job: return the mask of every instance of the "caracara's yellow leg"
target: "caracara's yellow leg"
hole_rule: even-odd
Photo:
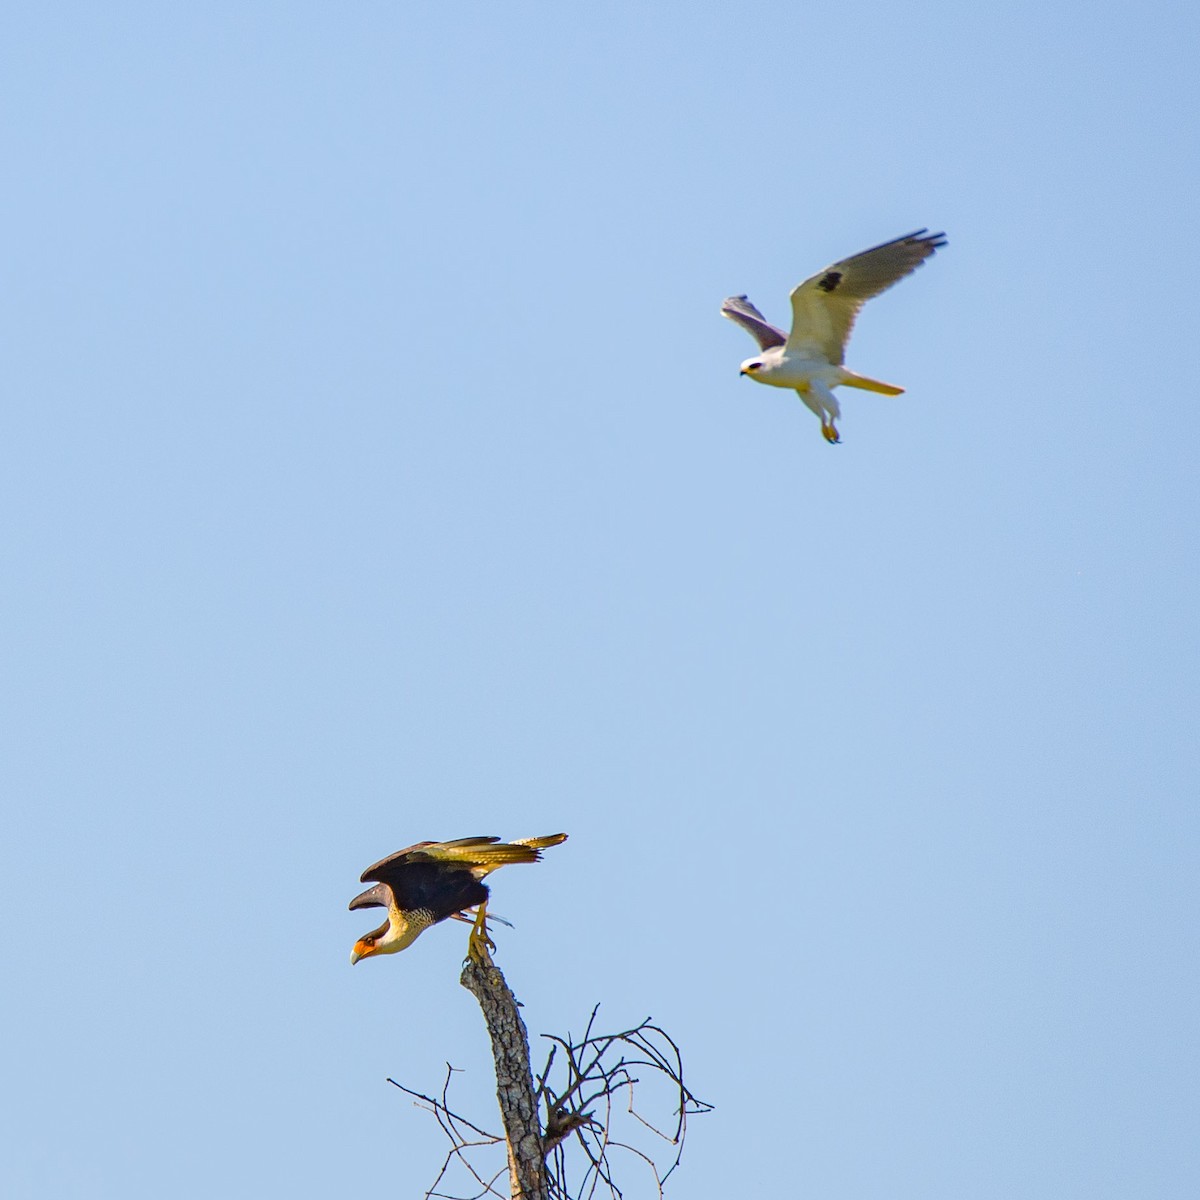
[[[481,964],[486,964],[490,959],[490,952],[496,948],[487,931],[486,901],[478,906],[475,921],[469,938],[468,949],[468,957]]]

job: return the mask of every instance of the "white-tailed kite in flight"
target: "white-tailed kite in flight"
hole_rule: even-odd
[[[763,384],[795,389],[806,406],[820,419],[822,434],[830,444],[840,441],[834,422],[842,414],[832,389],[844,385],[888,395],[899,395],[905,389],[850,372],[843,366],[844,350],[856,318],[864,303],[911,273],[947,241],[943,233],[929,234],[924,228],[831,265],[794,288],[790,295],[793,315],[791,331],[787,335],[769,323],[745,295],[725,299],[720,312],[741,326],[756,339],[762,353],[741,363],[741,373]]]

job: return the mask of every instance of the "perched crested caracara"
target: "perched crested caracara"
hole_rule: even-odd
[[[389,915],[384,924],[359,939],[352,950],[351,963],[372,955],[394,953],[407,948],[427,928],[449,917],[466,919],[465,910],[475,908],[477,912],[469,942],[469,953],[478,958],[490,944],[486,928],[486,903],[490,892],[482,880],[494,870],[511,863],[532,863],[540,860],[540,849],[563,843],[566,833],[502,843],[495,837],[474,837],[445,842],[422,842],[400,851],[365,869],[360,880],[377,884],[350,901],[349,908],[386,907]]]

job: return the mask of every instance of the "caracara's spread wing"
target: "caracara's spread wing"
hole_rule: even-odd
[[[391,889],[388,885],[380,883],[356,896],[348,905],[349,910],[377,907],[390,908],[394,902],[394,896]]]
[[[489,873],[502,866],[513,863],[533,863],[540,859],[540,849],[565,841],[565,833],[504,843],[498,837],[472,837],[443,842],[421,842],[397,852],[367,868],[361,876],[361,882],[373,882],[390,889],[396,907],[403,912],[424,910],[437,914],[439,918],[486,901],[489,892],[482,882]],[[386,903],[383,894],[372,888],[355,899],[353,906],[366,907]]]
[[[546,837],[504,843],[497,837],[472,837],[443,842],[421,842],[395,853],[367,868],[361,876],[361,882],[383,882],[395,887],[395,880],[417,866],[428,866],[446,872],[465,870],[480,878],[501,866],[513,863],[531,863],[540,860],[540,848],[559,844],[567,835],[551,835]]]
[[[377,881],[386,882],[389,874],[394,875],[410,863],[431,861],[428,850],[453,844],[424,841],[405,848],[390,855],[366,868],[360,877],[361,882]],[[466,839],[476,841],[499,840],[497,839]]]
[[[925,229],[883,244],[834,264],[797,286],[791,293],[793,325],[786,341],[787,351],[820,357],[835,365],[843,364],[845,346],[856,318],[864,303],[911,273],[946,242],[944,234],[928,234]]]
[[[366,907],[390,891],[393,905],[400,913],[427,912],[437,920],[487,900],[488,890],[465,863],[438,854],[447,844],[430,842],[408,847],[369,867],[362,875],[362,882],[375,882],[382,893],[372,889],[355,900]]]
[[[757,342],[761,350],[784,345],[788,337],[783,331],[770,324],[759,310],[744,295],[727,298],[722,304],[721,313],[747,331]]]

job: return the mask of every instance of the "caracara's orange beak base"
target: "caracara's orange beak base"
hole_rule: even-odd
[[[361,959],[372,955],[376,953],[376,948],[374,944],[361,939],[354,945],[351,956],[351,961],[352,965]]]

